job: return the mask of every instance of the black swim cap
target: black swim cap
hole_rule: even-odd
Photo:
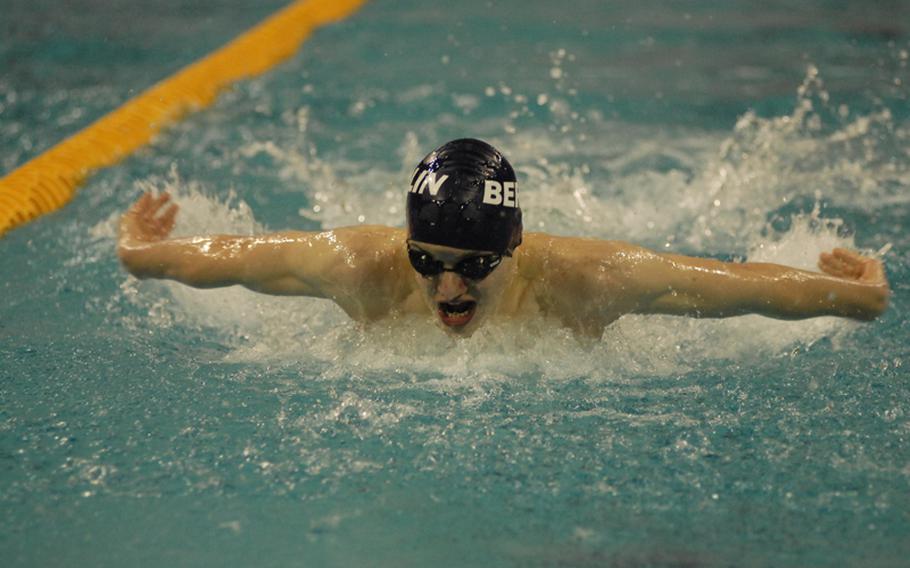
[[[407,217],[409,238],[417,241],[463,249],[486,251],[508,255],[522,242],[522,217],[518,199],[517,182],[514,170],[502,154],[489,144],[475,139],[459,139],[447,143],[427,155],[417,167],[412,177],[407,200]]]

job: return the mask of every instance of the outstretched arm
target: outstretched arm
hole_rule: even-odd
[[[253,236],[218,235],[182,238],[169,238],[178,210],[175,204],[168,205],[171,197],[166,193],[156,197],[146,193],[121,217],[118,254],[126,269],[139,278],[159,278],[175,280],[194,287],[205,288],[240,285],[259,292],[282,295],[301,295],[337,299],[355,294],[358,287],[371,278],[375,263],[369,261],[377,255],[361,255],[366,245],[377,240],[369,228],[358,227],[318,233],[284,232]]]
[[[636,285],[646,293],[640,299],[638,312],[684,315],[699,317],[722,317],[753,313],[781,319],[800,319],[821,316],[839,316],[869,321],[882,314],[887,307],[890,291],[881,262],[844,249],[836,249],[830,253],[822,253],[818,266],[823,272],[812,272],[769,263],[730,263],[678,255],[646,254],[637,269],[631,273]]]

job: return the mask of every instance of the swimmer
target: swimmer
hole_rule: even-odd
[[[307,296],[332,300],[357,322],[373,322],[403,314],[425,314],[452,335],[469,336],[487,321],[499,318],[550,317],[580,334],[599,337],[606,326],[625,314],[664,314],[709,318],[756,314],[783,319],[837,316],[869,321],[885,312],[890,293],[882,262],[841,248],[820,255],[817,273],[769,263],[729,262],[657,252],[624,242],[523,233],[518,185],[514,170],[502,154],[486,142],[464,138],[445,144],[420,161],[407,190],[407,228],[356,226],[318,232],[287,231],[253,236],[216,235],[169,239],[178,210],[166,193],[156,196],[146,193],[121,218],[117,253],[127,270],[138,278],[171,279],[200,289],[237,285],[265,294]]]

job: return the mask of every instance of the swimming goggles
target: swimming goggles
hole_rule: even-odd
[[[418,273],[425,277],[432,277],[447,272],[454,272],[470,280],[481,280],[487,277],[502,261],[502,256],[494,254],[483,254],[462,259],[451,268],[447,268],[443,262],[438,260],[428,253],[419,249],[409,248],[408,254],[411,265]]]

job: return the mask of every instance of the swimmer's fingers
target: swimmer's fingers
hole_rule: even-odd
[[[134,236],[137,231],[151,200],[152,196],[148,193],[144,193],[121,217],[120,224],[120,228],[121,236]]]
[[[148,208],[151,201],[153,197],[150,192],[146,192],[137,200],[130,206],[125,215],[137,215]]]
[[[162,214],[158,215],[162,207],[170,201],[170,195],[166,193],[155,196],[149,192],[145,192],[124,215],[121,221],[121,233],[125,236],[142,241],[160,240],[168,235],[173,228],[178,210],[177,204],[172,204]]]
[[[841,262],[846,272],[852,277],[858,280],[869,282],[883,282],[885,278],[883,265],[879,260],[861,255],[855,252],[845,249],[834,249],[833,254],[836,259]]]
[[[862,266],[862,273],[858,279],[870,283],[888,285],[883,263],[877,259],[863,257],[864,259]]]
[[[883,265],[879,260],[867,257],[846,249],[837,248],[830,253],[821,253],[819,260],[819,268],[824,272],[833,276],[877,284],[887,284]]]
[[[158,200],[153,208],[146,211],[141,220],[141,228],[145,237],[154,240],[159,240],[165,238],[170,233],[174,226],[178,207],[174,204],[167,208],[163,213],[159,215],[160,209],[167,200]]]
[[[162,231],[162,235],[165,236],[171,232],[176,222],[176,216],[180,208],[175,204],[171,204],[159,219],[160,224]]]
[[[169,193],[163,192],[157,196],[152,198],[151,201],[150,211],[153,215],[158,213],[164,205],[170,201],[171,197]]]
[[[833,276],[845,278],[851,277],[855,278],[857,274],[854,267],[849,263],[833,253],[821,253],[818,265],[822,271]]]
[[[167,193],[161,193],[160,195],[156,196],[150,192],[146,192],[130,207],[129,212],[144,215],[154,214],[156,212],[171,199],[170,195]]]

